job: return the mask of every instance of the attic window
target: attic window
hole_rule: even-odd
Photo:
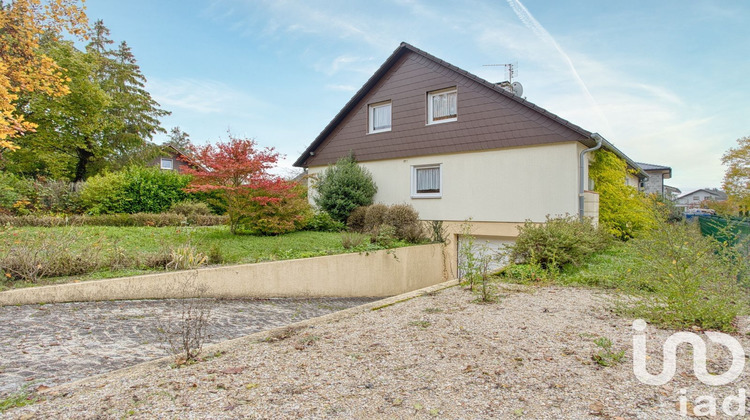
[[[368,133],[374,133],[390,131],[391,129],[391,101],[387,102],[383,102],[369,105],[369,126]]]
[[[161,158],[161,162],[160,165],[161,169],[168,170],[173,170],[173,160],[170,158]]]
[[[431,124],[449,122],[457,120],[457,88],[453,87],[454,88],[445,89],[428,93],[428,101],[427,105],[428,111],[428,119],[427,123]]]

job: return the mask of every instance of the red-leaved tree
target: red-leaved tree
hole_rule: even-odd
[[[228,142],[192,148],[193,158],[203,166],[197,169],[186,169],[185,173],[192,175],[192,179],[185,192],[217,192],[226,202],[231,234],[243,232],[266,235],[286,233],[303,227],[311,215],[311,210],[306,198],[306,190],[294,182],[288,181],[267,172],[278,163],[279,155],[273,148],[260,149],[254,140],[235,138],[230,133]]]

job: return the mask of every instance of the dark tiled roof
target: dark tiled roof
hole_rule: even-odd
[[[643,169],[647,171],[652,170],[667,170],[671,172],[671,167],[659,165],[650,164],[646,163],[638,162],[636,163]]]
[[[410,53],[416,54],[422,60],[426,60],[459,75],[516,103],[522,109],[526,109],[522,113],[524,121],[536,121],[536,127],[547,127],[554,131],[569,129],[567,137],[580,142],[589,147],[594,146],[595,142],[592,138],[592,133],[494,84],[427,53],[407,43],[402,43],[393,53],[346,104],[295,162],[293,166],[306,166],[321,145],[328,144],[327,140],[336,133],[339,127],[355,109],[360,102],[375,88],[394,66],[406,55]],[[627,161],[630,166],[638,171],[638,175],[643,178],[646,176],[638,165],[610,143],[605,140],[603,144],[604,148],[612,151]],[[452,145],[445,151],[462,151],[483,150],[488,145],[481,143]],[[443,147],[448,147],[448,138],[433,140],[437,143],[428,148],[434,153]],[[521,134],[532,131],[524,122],[519,121],[514,123]],[[509,141],[508,145],[519,146],[524,144],[523,138]],[[512,129],[509,123],[508,129]]]

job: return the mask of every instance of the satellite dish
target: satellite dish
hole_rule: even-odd
[[[523,87],[521,83],[519,82],[513,82],[511,85],[513,93],[517,96],[519,96],[519,97],[523,95]]]

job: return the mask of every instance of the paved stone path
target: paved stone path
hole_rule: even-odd
[[[322,315],[369,302],[374,299],[356,299],[326,298],[322,299],[306,299],[220,300],[212,299],[124,301],[12,306],[0,307],[0,399],[26,385],[35,388],[41,385],[52,386],[117,369],[167,355],[163,340],[157,331],[160,320],[179,318],[185,305],[196,307],[206,305],[211,308],[207,343],[215,343]]]

